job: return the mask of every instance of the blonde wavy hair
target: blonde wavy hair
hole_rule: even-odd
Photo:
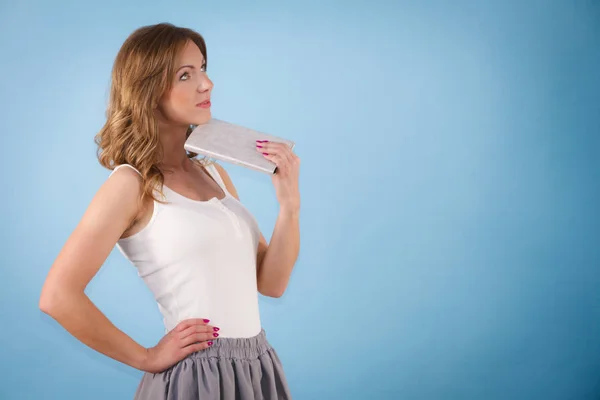
[[[178,27],[168,23],[162,23],[138,28],[124,42],[117,55],[112,70],[109,102],[106,112],[106,122],[94,139],[97,146],[97,156],[100,164],[110,170],[121,164],[130,164],[142,174],[143,188],[140,201],[147,197],[163,202],[155,196],[155,189],[162,193],[164,176],[157,164],[162,160],[163,152],[159,139],[158,123],[154,113],[163,94],[171,89],[173,76],[176,70],[175,61],[178,54],[190,40],[194,42],[207,60],[206,44],[202,36],[191,29]],[[187,156],[205,166],[211,163],[206,157],[201,160],[195,159],[199,154],[188,152]],[[193,131],[193,126],[189,126],[187,136]]]

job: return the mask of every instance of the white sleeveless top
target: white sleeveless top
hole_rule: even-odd
[[[258,300],[256,259],[259,240],[259,227],[251,213],[234,197],[229,193],[215,166],[211,164],[205,168],[225,192],[223,200],[214,197],[207,201],[198,201],[183,196],[163,185],[163,191],[168,205],[154,201],[154,210],[150,221],[141,231],[116,243],[121,253],[138,269],[138,274],[144,281],[153,294],[163,318],[166,333],[183,320],[191,318],[210,318],[210,324],[220,328],[219,337],[249,337],[257,335],[261,330]],[[116,166],[110,175],[120,168],[126,166],[138,171],[128,164]]]

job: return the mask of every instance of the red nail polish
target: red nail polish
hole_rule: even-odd
[[[218,331],[221,329],[217,327],[214,327],[213,329],[214,331]]]
[[[218,337],[220,335],[218,333],[214,333],[213,335],[214,337]]]
[[[208,342],[208,345],[211,346],[213,345],[213,342]]]
[[[263,146],[257,145],[258,148],[263,148]]]
[[[204,319],[202,320],[206,323],[210,322],[210,320],[208,319]]]
[[[261,153],[264,155],[268,155],[268,153]]]

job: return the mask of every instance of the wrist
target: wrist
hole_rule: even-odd
[[[141,371],[146,372],[149,370],[149,349],[141,346],[140,347],[136,353],[136,356],[132,366],[137,369]]]
[[[299,216],[300,211],[300,207],[298,206],[288,206],[282,205],[281,207],[280,205],[280,210],[279,214],[286,217],[290,217],[295,218]]]

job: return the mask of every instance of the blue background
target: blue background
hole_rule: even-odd
[[[86,348],[38,308],[39,291],[52,262],[108,173],[96,162],[93,137],[103,124],[112,62],[122,42],[138,26],[166,21],[198,30],[207,40],[210,77],[214,80],[213,116],[295,140],[301,160],[301,252],[287,292],[281,299],[260,298],[262,320],[269,339],[280,355],[295,399],[600,399],[600,3],[596,1],[400,2],[254,2],[146,1],[46,2],[40,1],[3,1],[0,6],[2,173],[0,329],[0,399],[131,399],[142,373]],[[130,264],[115,249],[88,288],[87,294],[118,327],[145,346],[155,345],[163,333],[161,318],[151,295]],[[270,177],[224,163],[245,203],[269,240],[278,209]]]

